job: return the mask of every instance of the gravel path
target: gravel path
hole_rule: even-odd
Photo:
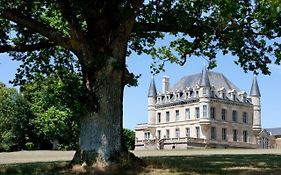
[[[189,149],[187,150],[148,150],[142,151],[144,150],[133,151],[134,154],[139,157],[158,156],[177,156],[200,155],[204,155],[227,154],[276,154],[281,155],[281,149]],[[75,151],[44,151],[40,150],[38,151],[24,151],[4,153],[0,153],[0,164],[24,163],[31,162],[40,162],[63,161],[70,161],[74,155]]]

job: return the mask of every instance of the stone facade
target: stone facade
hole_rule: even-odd
[[[154,79],[152,79],[149,89],[148,98],[148,123],[136,125],[136,136],[135,149],[168,149],[179,148],[200,147],[225,148],[229,147],[246,148],[255,148],[259,147],[258,135],[262,133],[261,126],[261,116],[260,93],[256,77],[254,77],[250,94],[249,96],[238,88],[222,74],[203,69],[201,73],[196,74],[184,77],[172,87],[169,86],[169,78],[165,76],[162,83],[162,92],[157,93]]]

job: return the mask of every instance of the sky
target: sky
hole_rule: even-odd
[[[127,64],[130,71],[136,74],[141,74],[139,81],[139,85],[136,87],[126,87],[124,94],[124,105],[123,109],[124,113],[124,128],[134,129],[138,123],[147,123],[147,97],[149,85],[152,78],[150,71],[150,65],[152,62],[151,56],[143,55],[140,56],[132,54],[127,60]],[[261,97],[262,127],[264,128],[281,127],[281,71],[281,66],[274,65],[270,65],[270,69],[272,73],[271,76],[259,74],[257,77],[259,86],[261,93]],[[252,82],[254,76],[252,72],[244,73],[243,69],[238,66],[233,62],[236,58],[229,55],[225,56],[218,54],[217,59],[218,66],[211,71],[222,73],[241,90],[246,91],[249,95]],[[167,64],[165,68],[166,71],[160,73],[154,77],[156,85],[157,91],[161,91],[162,76],[165,75],[170,77],[170,86],[173,86],[181,77],[201,72],[205,64],[205,60],[200,57],[190,57],[187,61],[185,65],[181,66],[173,64]],[[7,83],[14,78],[16,70],[21,63],[13,61],[5,54],[0,54],[0,80],[10,87],[13,85]]]

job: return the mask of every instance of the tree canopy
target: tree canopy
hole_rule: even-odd
[[[122,133],[122,113],[123,89],[126,84],[135,84],[135,76],[129,72],[126,66],[126,57],[132,52],[149,54],[153,59],[152,70],[156,73],[163,68],[166,62],[175,63],[182,65],[193,55],[207,58],[210,62],[209,68],[215,66],[216,55],[220,50],[224,54],[231,54],[237,56],[237,63],[246,71],[250,70],[255,72],[270,73],[268,66],[273,62],[279,65],[281,57],[280,33],[280,5],[279,0],[238,0],[234,1],[228,0],[116,0],[83,0],[79,1],[65,0],[40,1],[36,0],[0,0],[0,53],[7,52],[15,59],[23,62],[18,71],[14,84],[19,85],[32,81],[34,78],[47,76],[51,73],[66,67],[71,71],[80,72],[83,86],[82,94],[83,98],[81,102],[84,114],[80,118],[80,150],[76,155],[81,162],[91,164],[97,160],[101,160],[107,163],[116,161],[121,155],[125,154],[121,137]],[[166,46],[155,47],[158,40],[164,39],[166,35],[171,35],[175,38]]]

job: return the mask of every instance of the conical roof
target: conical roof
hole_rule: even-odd
[[[156,98],[157,94],[155,83],[154,78],[152,78],[149,88],[148,95],[148,97],[152,97]]]
[[[201,77],[199,85],[201,87],[210,87],[210,83],[209,79],[208,72],[205,67],[202,71]]]
[[[258,84],[256,76],[255,75],[252,83],[252,85],[250,95],[250,96],[254,96],[259,97],[261,96]]]

